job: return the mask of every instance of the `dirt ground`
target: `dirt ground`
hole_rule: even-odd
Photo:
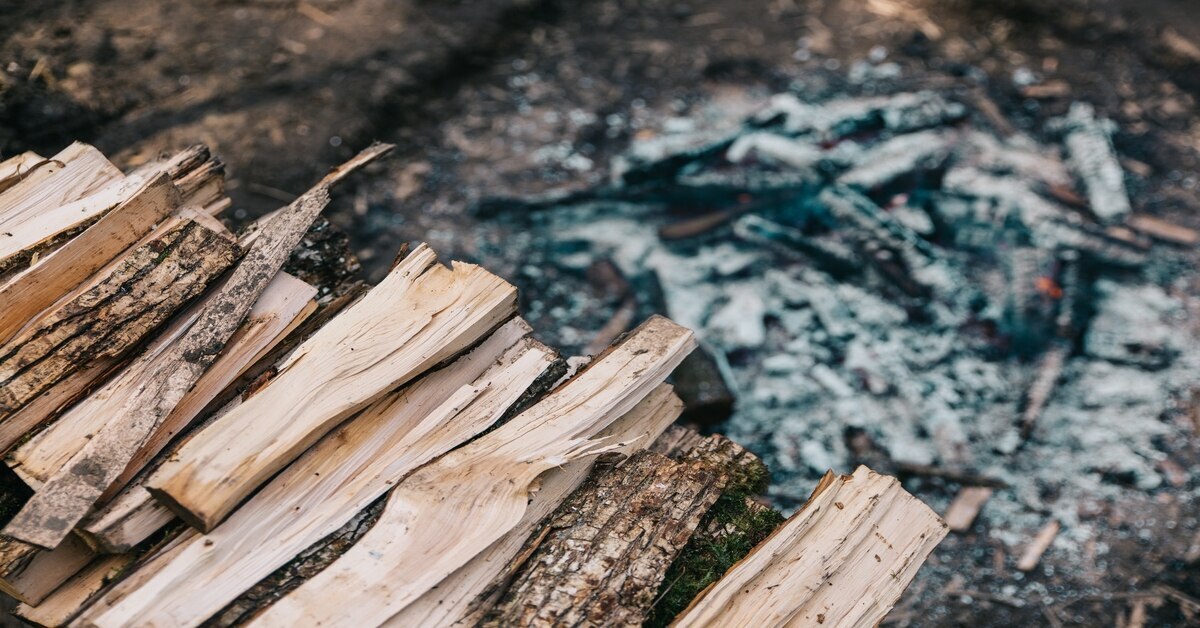
[[[739,118],[795,82],[852,93],[845,71],[858,60],[882,57],[902,68],[901,86],[938,86],[975,102],[994,103],[1000,120],[1033,134],[1076,99],[1089,101],[1121,127],[1114,143],[1145,184],[1130,190],[1134,208],[1199,228],[1197,99],[1200,95],[1200,15],[1189,0],[1062,0],[1053,4],[1028,0],[597,0],[570,2],[551,0],[277,0],[165,3],[152,0],[82,0],[54,3],[0,1],[0,155],[30,149],[49,154],[75,139],[91,142],[127,166],[190,143],[208,142],[227,162],[235,220],[246,220],[291,199],[325,169],[375,139],[399,143],[399,154],[340,195],[330,218],[348,232],[373,279],[381,276],[401,242],[427,240],[444,256],[483,262],[505,275],[520,260],[520,250],[503,259],[483,259],[470,233],[479,199],[579,189],[607,178],[609,160],[640,133],[651,133],[674,116]],[[982,531],[950,536],[930,561],[939,577],[920,579],[888,621],[904,625],[1131,624],[1128,616],[1141,605],[1154,625],[1184,625],[1180,601],[1153,605],[1158,584],[1200,598],[1200,508],[1165,488],[1143,503],[1096,505],[1115,532],[1107,562],[1037,572],[1047,591],[1043,599],[1015,600],[996,593],[1017,574]],[[1200,462],[1194,442],[1178,445],[1180,465]],[[922,492],[953,494],[949,486],[921,486]],[[1133,518],[1159,522],[1135,528]]]

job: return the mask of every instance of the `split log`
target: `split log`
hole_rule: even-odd
[[[236,332],[213,365],[198,381],[129,462],[120,476],[112,483],[100,501],[112,496],[177,434],[184,428],[229,384],[315,309],[315,288],[281,272],[272,281],[253,307],[244,325]],[[54,423],[15,450],[6,462],[28,484],[36,489],[66,466],[68,461],[84,447],[101,427],[118,416],[128,395],[146,383],[155,374],[171,366],[164,363],[169,345],[178,340],[195,321],[201,309],[217,295],[212,293],[193,307],[152,343],[133,363],[99,390],[72,408]]]
[[[5,191],[25,178],[38,168],[50,162],[36,153],[26,151],[0,162],[0,192]]]
[[[194,323],[179,340],[168,347],[156,371],[125,400],[117,417],[105,424],[65,466],[46,480],[44,485],[5,528],[4,534],[45,547],[54,547],[86,515],[120,475],[132,459],[216,359],[321,210],[329,201],[329,188],[365,164],[392,150],[390,145],[374,145],[336,169],[272,219],[210,303],[205,304]]]
[[[707,511],[721,494],[728,477],[703,460],[676,462],[658,453],[644,451],[605,473],[576,494],[555,514],[522,570],[484,626],[520,625],[533,626],[607,624],[640,625],[646,618],[665,573]]]
[[[0,590],[26,604],[38,604],[55,589],[75,574],[94,558],[95,554],[80,538],[70,536],[56,548],[48,551],[27,543],[6,537],[0,537]]]
[[[946,534],[946,524],[923,504],[903,490],[898,481],[861,467],[852,476],[827,474],[806,505],[700,597],[674,622],[675,626],[757,625],[814,625],[849,626],[878,624],[899,598],[927,556]]]
[[[180,194],[167,176],[163,174],[151,180],[130,197],[76,237],[32,267],[18,274],[0,287],[0,345],[10,339],[29,321],[80,285],[128,248],[140,240],[182,203]]]
[[[104,552],[115,553],[128,551],[174,520],[174,513],[153,498],[144,486],[147,479],[153,476],[164,462],[176,458],[178,450],[190,439],[203,432],[230,410],[260,390],[265,383],[279,371],[277,367],[295,347],[366,291],[353,288],[357,283],[347,288],[347,292],[318,307],[318,311],[302,323],[227,389],[225,394],[217,397],[205,411],[208,416],[160,454],[114,498],[83,521],[76,531],[84,536],[88,543]]]
[[[53,627],[66,625],[86,604],[88,600],[119,575],[133,562],[134,556],[127,554],[118,554],[97,557],[85,568],[55,590],[39,603],[34,605],[23,603],[15,609],[14,614],[27,622],[40,626]]]
[[[104,357],[93,360],[92,364],[72,374],[38,396],[19,410],[0,420],[0,452],[6,455],[13,449],[27,441],[29,437],[61,413],[86,395],[96,382],[102,381],[120,365],[121,361],[110,357]]]
[[[84,614],[82,623],[103,626],[131,623],[196,626],[305,549],[341,527],[413,469],[442,454],[489,427],[555,359],[551,351],[525,336],[530,330],[519,318],[500,328],[473,351],[444,368],[387,397],[328,436],[266,486],[219,527],[204,536],[190,530],[175,548],[157,557],[113,589]],[[246,402],[267,394],[265,390]]]
[[[300,624],[378,624],[397,614],[516,527],[526,512],[529,488],[544,471],[605,450],[605,442],[595,438],[597,433],[634,407],[658,385],[695,345],[691,332],[661,317],[654,316],[548,397],[494,431],[418,470],[394,490],[378,522],[355,546],[325,570],[268,609],[252,623],[261,626],[290,626]]]
[[[0,417],[13,412],[62,379],[98,358],[122,355],[183,305],[197,295],[235,260],[237,247],[224,236],[192,220],[185,220],[136,247],[104,277],[15,337],[0,352]]]
[[[451,269],[438,265],[429,247],[421,246],[411,253],[382,282],[297,349],[268,387],[222,418],[218,425],[189,442],[147,488],[191,526],[208,532],[254,490],[348,416],[393,389],[470,346],[516,312],[516,288],[475,265],[456,263]],[[278,418],[268,424],[258,420],[266,411]]]
[[[50,162],[4,192],[0,199],[0,272],[20,266],[50,243],[69,236],[124,199],[118,194],[132,192],[121,172],[93,147],[75,142],[51,158]]]
[[[546,473],[537,491],[532,494],[525,514],[519,523],[500,539],[425,594],[386,621],[384,625],[393,628],[436,625],[477,625],[493,607],[529,553],[523,548],[540,523],[555,510],[562,501],[585,481],[595,462],[591,459],[582,459]],[[620,444],[614,453],[625,454],[639,450],[655,440],[682,412],[682,403],[668,384],[660,384],[649,396],[599,434]]]

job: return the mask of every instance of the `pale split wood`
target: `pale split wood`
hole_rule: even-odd
[[[329,188],[357,169],[389,151],[391,146],[376,144],[337,169],[279,213],[263,231],[217,293],[213,301],[206,304],[181,338],[166,349],[164,358],[150,378],[126,398],[116,419],[104,425],[70,461],[46,482],[4,529],[6,535],[45,547],[54,547],[90,510],[123,471],[133,457],[212,364],[323,208],[329,203]]]
[[[569,382],[496,430],[418,470],[393,491],[379,521],[353,548],[322,572],[268,609],[252,623],[257,626],[332,625],[376,625],[395,615],[520,524],[526,510],[530,486],[545,471],[615,446],[595,435],[627,412],[656,388],[695,345],[693,333],[661,317],[652,317]]]
[[[27,260],[38,246],[93,219],[121,200],[114,197],[115,189],[127,189],[124,175],[93,147],[75,142],[51,158],[52,166],[39,169],[0,195],[0,271]],[[102,203],[90,197],[102,198]]]
[[[97,557],[81,571],[56,589],[39,603],[33,605],[22,603],[12,612],[18,617],[37,626],[53,627],[64,626],[79,612],[84,608],[89,600],[115,578],[133,562],[134,558],[131,554],[114,554]]]
[[[126,466],[120,477],[111,484],[105,495],[109,496],[121,487],[176,434],[190,423],[210,401],[284,335],[302,314],[310,313],[314,307],[315,288],[285,273],[279,273],[272,281],[251,310],[244,325],[237,330],[211,368],[202,376]],[[97,391],[73,407],[50,426],[16,449],[5,461],[25,482],[36,489],[50,477],[61,470],[72,457],[85,446],[96,432],[111,419],[116,418],[127,396],[149,378],[165,368],[166,348],[181,337],[195,321],[201,309],[219,293],[213,293],[205,297],[183,314],[134,361]]]
[[[224,236],[190,221],[184,221],[133,249],[103,277],[27,328],[0,349],[0,418],[15,411],[67,376],[87,366],[96,358],[121,355],[135,345],[185,303],[196,296],[235,260],[237,250]]]
[[[702,594],[675,621],[672,626],[870,626],[878,624],[898,599],[930,552],[947,533],[946,524],[925,505],[902,489],[898,481],[860,466],[853,475],[826,475],[803,508]]]
[[[16,447],[21,445],[41,428],[86,395],[95,383],[102,380],[119,366],[120,360],[109,358],[99,358],[83,369],[72,374],[41,394],[14,413],[0,420],[0,454],[7,455]]]
[[[516,319],[497,330],[477,348],[447,366],[386,397],[329,435],[283,472],[212,532],[203,535],[190,531],[174,550],[153,560],[117,586],[80,617],[80,625],[192,626],[201,622],[308,547],[336,531],[408,473],[489,427],[555,359],[552,352],[531,339],[522,339],[530,330],[524,322]]]
[[[180,205],[181,197],[167,175],[162,174],[148,182],[122,203],[62,247],[0,286],[0,345],[7,341],[23,326],[106,265],[123,251],[135,244]]]
[[[584,482],[594,465],[595,458],[584,458],[547,472],[541,479],[540,486],[531,494],[527,510],[519,523],[493,544],[383,624],[390,628],[406,628],[412,626],[470,626],[478,624],[492,608],[515,572],[525,560],[523,548],[540,523],[556,509],[562,501]],[[661,384],[636,406],[600,433],[601,438],[609,438],[620,445],[613,453],[628,454],[643,450],[682,414],[683,405],[669,384]]]
[[[12,156],[0,163],[0,194],[25,178],[40,166],[48,164],[48,160],[33,152],[29,151]]]
[[[341,421],[387,392],[469,347],[516,312],[516,291],[511,285],[475,265],[455,263],[451,269],[437,264],[434,254],[427,246],[418,247],[374,289],[331,321],[292,353],[274,380],[264,390],[222,418],[219,425],[187,443],[147,487],[186,522],[200,530],[210,530],[255,489]],[[258,420],[267,411],[277,418],[268,424]]]
[[[948,507],[944,515],[944,519],[951,531],[960,532],[968,530],[978,515],[980,511],[993,494],[993,489],[988,487],[974,487],[968,486],[961,489]]]
[[[0,590],[27,604],[37,604],[91,561],[95,554],[81,539],[71,536],[53,550],[46,550],[30,544],[6,537],[0,537]]]

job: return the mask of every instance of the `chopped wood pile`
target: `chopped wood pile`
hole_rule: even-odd
[[[123,173],[91,146],[75,144],[49,159],[28,153],[0,162],[0,446],[4,454],[0,589],[20,602],[14,614],[37,625],[113,626],[474,625],[630,624],[725,625],[871,625],[881,621],[946,530],[946,524],[893,480],[861,467],[854,475],[826,476],[807,506],[778,528],[779,516],[753,499],[766,487],[762,461],[729,440],[672,426],[685,407],[666,380],[696,345],[690,330],[654,316],[589,360],[566,360],[531,336],[533,329],[518,316],[516,288],[477,265],[456,262],[444,267],[425,244],[401,252],[387,277],[371,289],[355,279],[356,261],[320,215],[335,184],[392,149],[376,144],[334,170],[304,195],[234,236],[217,217],[228,206],[221,163],[200,146]]]

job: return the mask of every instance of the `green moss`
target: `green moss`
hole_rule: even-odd
[[[755,504],[751,498],[765,490],[769,477],[766,467],[756,460],[757,464],[746,465],[735,472],[726,490],[702,520],[696,532],[668,570],[657,594],[655,604],[645,625],[652,628],[668,625],[703,590],[722,576],[731,566],[744,557],[785,520],[778,511]]]

